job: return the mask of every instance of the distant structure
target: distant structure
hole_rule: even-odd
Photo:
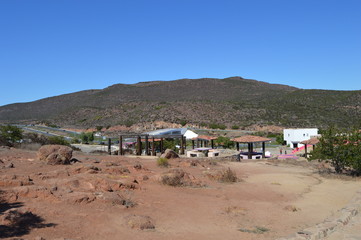
[[[304,144],[300,143],[303,141],[311,139],[312,137],[316,137],[318,134],[318,129],[316,128],[303,128],[301,129],[284,129],[283,132],[284,136],[284,140],[288,146],[289,145],[292,148],[298,148],[303,146]]]
[[[161,135],[165,137],[168,135],[182,135],[187,139],[192,139],[198,137],[198,134],[186,128],[169,128],[165,129],[162,129],[156,130],[149,132],[144,133],[144,134],[148,134],[150,136],[157,136]]]

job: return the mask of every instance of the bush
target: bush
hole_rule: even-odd
[[[58,136],[51,136],[49,137],[48,138],[48,142],[47,144],[61,145],[70,146],[70,143],[67,141],[66,141],[64,137]]]
[[[183,186],[187,185],[185,181],[184,182],[184,178],[186,174],[182,169],[172,169],[166,174],[162,176],[161,181],[163,184],[175,187]]]
[[[185,126],[187,123],[187,121],[185,120],[180,120],[180,124],[183,126]]]
[[[222,171],[220,176],[218,180],[221,182],[228,183],[233,183],[238,181],[238,177],[237,177],[236,173],[229,168],[226,170]]]
[[[354,174],[361,175],[361,133],[358,129],[351,131],[341,131],[334,128],[330,128],[324,132],[317,145],[314,151],[311,152],[310,160],[325,160],[329,161],[335,169],[336,173],[341,173],[347,170],[351,170]]]
[[[219,136],[215,141],[219,146],[223,146],[225,148],[229,148],[233,147],[234,143],[230,140],[230,138],[222,136]]]
[[[226,126],[222,124],[212,123],[210,125],[209,123],[209,128],[214,129],[218,129],[225,130],[226,128]]]
[[[5,144],[3,145],[13,146],[14,144],[15,143],[19,141],[23,138],[23,131],[19,128],[15,126],[8,125],[6,126],[0,126],[0,143]]]
[[[4,145],[13,146],[14,144],[15,143],[21,140],[23,136],[22,135],[23,131],[19,128],[15,126],[8,125],[6,126],[0,126],[0,144]]]
[[[159,158],[157,161],[157,165],[161,167],[168,167],[170,165],[168,159],[166,158]]]
[[[239,126],[237,125],[233,125],[232,128],[234,130],[238,130],[239,128]]]

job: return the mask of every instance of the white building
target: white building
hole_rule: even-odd
[[[307,140],[318,135],[318,129],[316,128],[305,128],[303,129],[284,129],[283,132],[284,136],[284,140],[288,146],[289,145],[292,148],[302,147],[304,145],[299,142],[306,140]]]

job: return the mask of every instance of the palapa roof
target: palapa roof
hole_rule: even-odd
[[[312,139],[305,140],[299,143],[302,143],[300,144],[311,145],[317,145],[315,144],[319,143],[319,139],[317,138],[310,138]]]
[[[243,136],[232,139],[232,141],[242,143],[254,143],[263,142],[267,142],[271,141],[271,139],[258,136],[250,135],[247,135]]]
[[[204,140],[208,140],[208,141],[217,139],[217,137],[215,137],[204,135],[199,135],[198,137],[192,138],[192,140],[196,140],[199,139]]]

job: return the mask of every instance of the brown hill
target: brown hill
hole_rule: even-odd
[[[184,124],[186,122],[199,125],[225,125],[229,127],[236,125],[241,127],[256,124],[260,125],[303,126],[323,126],[331,124],[343,126],[358,124],[360,115],[361,91],[304,90],[284,85],[273,84],[237,77],[221,79],[210,78],[194,79],[184,79],[172,81],[164,81],[142,82],[135,84],[117,84],[101,90],[89,90],[42,99],[34,102],[13,104],[0,107],[0,122],[29,122],[45,120],[57,125],[65,126],[86,127],[116,125],[131,125],[135,123],[162,121]]]

